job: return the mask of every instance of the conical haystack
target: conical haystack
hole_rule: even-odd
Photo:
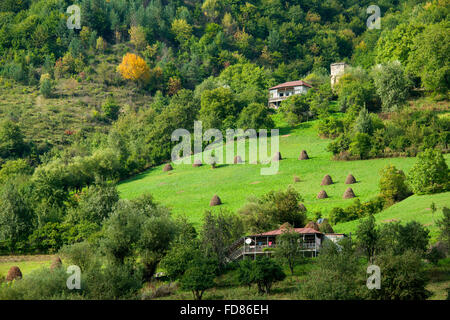
[[[302,150],[300,155],[298,159],[299,160],[308,160],[309,158],[309,157],[306,151],[304,150]]]
[[[326,185],[330,185],[334,183],[333,182],[331,176],[327,174],[328,175],[325,175],[321,183],[322,186]]]
[[[309,228],[313,229],[317,231],[319,231],[319,226],[316,222],[312,221],[311,221],[307,223],[305,227],[305,228]]]
[[[343,197],[344,199],[348,199],[355,198],[355,195],[352,189],[353,188],[347,188],[347,189],[344,193]]]
[[[300,178],[298,176],[294,176],[293,179],[294,183],[300,182]]]
[[[194,159],[193,167],[198,167],[202,166],[202,164],[201,160],[196,159],[195,161]]]
[[[356,181],[355,177],[351,174],[349,174],[346,179],[345,182],[345,184],[352,184],[356,183]]]
[[[321,190],[317,196],[318,199],[323,199],[328,198],[328,196],[325,190],[322,190],[322,192]]]
[[[52,263],[50,267],[51,271],[52,270],[62,267],[62,263],[61,259],[57,256],[52,260]]]
[[[276,152],[278,153],[275,153],[272,159],[274,161],[278,161],[282,160],[282,157],[280,152]]]
[[[221,199],[216,195],[214,195],[210,202],[210,206],[217,206],[222,204]]]
[[[307,210],[304,204],[302,202],[299,206],[299,208],[301,212],[306,212]]]
[[[173,166],[172,168],[171,164],[166,164],[163,168],[163,172],[173,171],[171,170],[173,170]]]
[[[234,164],[238,164],[242,163],[242,160],[240,156],[238,155],[234,157]]]
[[[20,279],[22,278],[22,274],[20,268],[16,266],[14,266],[10,268],[6,277],[6,281],[11,281],[16,279]]]

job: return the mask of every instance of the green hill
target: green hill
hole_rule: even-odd
[[[320,211],[325,217],[333,207],[344,207],[353,203],[352,199],[343,200],[342,196],[348,186],[344,182],[347,175],[352,172],[358,182],[351,186],[360,201],[367,201],[378,194],[379,171],[389,163],[407,172],[415,162],[415,158],[394,158],[357,161],[331,161],[331,153],[325,149],[330,140],[319,138],[317,134],[318,121],[310,121],[294,128],[282,127],[280,131],[280,149],[283,159],[280,163],[278,175],[264,176],[260,174],[261,165],[252,165],[248,163],[237,165],[224,165],[212,170],[211,166],[193,167],[189,165],[174,165],[174,171],[162,172],[162,166],[156,167],[119,184],[120,197],[131,199],[147,192],[152,194],[158,202],[170,207],[175,214],[184,214],[195,223],[199,223],[205,210],[210,210],[209,201],[215,193],[221,198],[223,205],[212,209],[226,208],[234,212],[244,205],[249,196],[260,196],[271,190],[285,189],[291,184],[303,197],[310,216],[313,212]],[[320,186],[324,174],[330,174],[335,184],[328,186]],[[354,230],[354,222],[337,227],[336,231],[349,232]],[[310,160],[299,162],[298,157],[302,149],[308,152]],[[321,189],[325,190],[330,198],[321,200],[315,198]],[[436,195],[420,197],[426,206],[430,205]],[[397,218],[393,207],[386,211],[386,219]],[[294,174],[302,180],[297,183],[292,182]],[[414,213],[414,205],[411,205],[409,212]],[[430,223],[425,218],[422,223]],[[450,160],[448,154],[445,159]]]

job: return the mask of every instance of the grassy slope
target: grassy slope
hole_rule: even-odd
[[[92,66],[92,73],[86,75],[85,79],[78,82],[75,78],[59,79],[56,83],[53,97],[47,99],[40,95],[39,85],[31,86],[23,85],[12,80],[0,77],[0,118],[9,117],[19,124],[27,140],[31,140],[37,144],[47,141],[56,145],[67,144],[68,137],[64,131],[69,130],[77,132],[81,130],[91,131],[95,129],[107,130],[109,124],[95,118],[95,113],[102,114],[101,106],[109,96],[113,97],[118,104],[122,106],[125,113],[129,109],[138,109],[149,105],[151,101],[151,95],[137,90],[134,84],[125,82],[118,84],[106,84],[101,77],[111,81],[118,77],[115,69],[121,60],[125,45],[112,46],[106,54],[95,54],[91,52],[87,65]],[[99,63],[104,63],[107,67],[104,75],[100,74]]]
[[[341,197],[348,186],[343,183],[348,173],[352,173],[359,182],[351,186],[362,202],[375,196],[378,192],[379,170],[390,163],[407,172],[415,162],[415,158],[400,158],[378,159],[359,161],[331,161],[331,152],[325,151],[329,140],[317,137],[317,120],[303,124],[293,129],[283,127],[280,132],[280,150],[284,160],[281,161],[278,174],[270,176],[261,176],[260,169],[264,165],[251,165],[247,163],[243,165],[230,165],[222,166],[213,170],[207,165],[195,169],[190,165],[175,165],[174,170],[168,173],[162,172],[162,166],[156,167],[120,184],[119,189],[122,198],[134,198],[146,192],[153,194],[156,200],[172,209],[175,214],[186,214],[194,223],[199,223],[205,210],[210,210],[209,201],[214,194],[218,194],[224,204],[213,209],[225,208],[235,211],[241,207],[249,196],[253,195],[258,196],[266,193],[271,190],[285,189],[292,184],[304,198],[304,202],[311,216],[314,211],[320,211],[326,216],[333,207],[350,205],[353,200],[345,200]],[[332,186],[320,186],[321,180],[325,174],[330,174],[335,182]],[[306,149],[311,159],[307,161],[297,161],[301,149]],[[326,190],[330,198],[322,200],[315,199],[317,194],[322,189]],[[354,231],[355,225],[350,224],[343,226],[338,226],[337,230],[346,232]],[[301,182],[293,184],[293,175],[300,176]],[[396,212],[388,211],[387,218],[395,218]],[[431,202],[426,200],[429,196],[423,196],[424,205],[429,206]],[[439,199],[445,199],[448,195],[438,196]],[[429,223],[428,219],[424,218],[424,223]],[[409,209],[415,209],[414,203]],[[450,162],[450,155],[445,158]],[[421,216],[422,212],[414,215]]]
[[[424,195],[420,196],[414,195],[388,208],[375,216],[378,223],[387,223],[393,221],[407,222],[415,220],[425,225],[430,229],[432,238],[431,241],[435,242],[437,238],[438,232],[435,222],[443,216],[441,208],[445,206],[450,207],[450,192],[432,195]],[[339,232],[346,233],[355,231],[358,223],[358,221],[349,221],[351,222],[342,223],[335,226],[334,231]],[[438,210],[433,214],[430,208],[431,202],[434,202]]]
[[[48,255],[34,255],[32,256],[4,256],[0,257],[0,279],[6,276],[9,270],[12,266],[18,266],[25,277],[28,274],[32,271],[38,269],[42,267],[50,267],[51,263],[52,256]]]

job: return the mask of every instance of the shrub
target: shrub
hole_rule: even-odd
[[[381,275],[381,287],[377,290],[370,290],[367,294],[369,298],[385,300],[424,300],[430,296],[430,292],[426,289],[427,279],[420,253],[412,251],[407,251],[400,255],[395,255],[390,252],[386,252],[377,256],[374,262],[382,270]]]
[[[397,169],[395,166],[390,165],[381,170],[380,175],[379,187],[380,189],[380,194],[386,201],[386,205],[391,205],[395,203],[404,199],[410,195],[410,192],[405,182],[406,181],[406,177],[403,171]]]
[[[193,295],[196,300],[201,300],[203,295],[206,290],[214,286],[215,273],[214,262],[213,260],[203,258],[199,258],[191,263],[191,267],[188,268],[185,273],[182,277],[180,283],[182,289],[192,291]]]
[[[440,150],[427,149],[423,152],[418,154],[416,162],[409,172],[408,177],[408,182],[412,190],[416,194],[428,194],[448,191],[450,186],[449,174],[449,170]]]
[[[254,260],[253,263],[251,273],[251,279],[257,284],[258,290],[260,294],[270,294],[273,283],[284,280],[286,276],[281,267],[276,261],[268,257],[262,257]]]
[[[53,85],[52,80],[51,80],[49,75],[47,74],[45,74],[41,76],[40,85],[40,92],[45,98],[49,98],[52,96],[53,92]]]

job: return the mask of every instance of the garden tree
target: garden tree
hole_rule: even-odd
[[[28,176],[32,174],[33,173],[33,169],[27,161],[23,159],[19,159],[15,160],[9,160],[5,162],[0,170],[0,184],[4,184],[9,180],[12,178],[15,178],[19,176]]]
[[[147,45],[145,30],[142,26],[132,26],[129,30],[128,32],[130,36],[130,41],[134,46],[136,50],[140,51],[144,49]]]
[[[257,284],[259,294],[270,294],[273,284],[280,281],[284,280],[286,276],[281,267],[276,261],[268,257],[264,256],[265,257],[257,257],[252,263],[251,274],[251,278],[253,282]]]
[[[216,275],[215,260],[211,260],[210,258],[201,257],[197,257],[195,260],[191,261],[190,266],[181,278],[180,283],[182,289],[186,290],[190,290],[193,294],[195,300],[201,300],[205,291],[206,290],[213,287],[215,283],[214,280]]]
[[[277,245],[275,251],[275,256],[284,260],[287,264],[290,270],[292,275],[294,274],[294,266],[302,262],[303,255],[301,250],[302,244],[302,236],[298,233],[289,225],[277,238]]]
[[[449,170],[445,160],[440,150],[426,149],[425,151],[418,154],[416,162],[408,173],[407,181],[412,191],[416,194],[428,194],[444,192],[450,189]]]
[[[352,140],[352,141],[349,146],[349,150],[352,155],[356,156],[360,159],[367,159],[369,156],[370,151],[372,147],[372,138],[366,133],[356,133]]]
[[[448,59],[450,52],[449,26],[445,23],[440,23],[427,26],[423,32],[414,38],[414,43],[412,46],[412,51],[408,58],[407,71],[420,77],[423,85],[427,90],[434,90],[438,92],[444,93],[449,90],[450,65]]]
[[[24,136],[19,126],[15,123],[10,120],[6,119],[0,123],[0,158],[4,158],[4,159],[21,157],[25,155],[29,151],[29,147],[24,140]]]
[[[15,252],[20,242],[26,240],[28,236],[32,231],[35,221],[32,204],[32,185],[28,182],[15,179],[7,181],[7,182],[0,191],[0,244],[8,248],[9,252]]]
[[[374,263],[381,268],[381,284],[380,289],[374,290],[366,290],[366,294],[368,299],[395,300],[424,300],[430,296],[430,292],[425,289],[428,281],[420,253],[409,250],[399,255],[394,255],[392,252],[388,251],[376,256]]]
[[[84,188],[78,197],[76,205],[68,211],[67,222],[75,224],[84,221],[96,224],[99,228],[105,219],[107,219],[114,209],[115,206],[119,200],[119,195],[115,184],[102,181],[97,181],[96,184]]]
[[[241,218],[229,212],[220,210],[215,216],[211,211],[206,211],[204,216],[201,234],[202,248],[206,256],[217,259],[220,269],[224,267],[226,263],[227,253],[227,249],[235,240],[240,238],[244,234],[243,225]]]
[[[112,121],[113,121],[117,120],[120,112],[121,107],[116,103],[114,99],[110,97],[102,105],[102,109],[106,118]]]
[[[304,200],[297,191],[290,186],[286,191],[271,191],[259,198],[250,197],[247,202],[238,212],[242,217],[245,227],[248,232],[261,233],[278,227],[287,222],[296,228],[304,226],[306,221],[306,214],[300,205],[300,202]]]
[[[366,108],[362,108],[357,118],[356,118],[354,127],[355,131],[359,133],[363,133],[371,135],[372,134],[374,129],[372,123],[372,119]]]
[[[259,129],[271,129],[274,127],[274,123],[271,117],[270,117],[268,108],[264,104],[252,103],[244,108],[241,112],[238,119],[237,126],[243,130],[252,129],[258,130]]]
[[[186,43],[186,41],[190,39],[192,32],[192,26],[189,25],[186,20],[182,19],[175,19],[172,23],[171,29],[173,34],[174,34],[177,41],[182,45]]]
[[[448,252],[450,249],[450,211],[447,207],[443,207],[442,211],[443,213],[443,218],[439,220],[436,222],[438,226],[440,231],[439,238],[444,244]]]
[[[118,67],[118,71],[122,76],[125,79],[134,81],[138,83],[142,86],[146,84],[150,81],[150,69],[144,60],[140,57],[134,54],[128,53],[123,57],[122,63]]]
[[[375,254],[377,250],[378,243],[380,235],[378,228],[376,228],[375,219],[374,215],[370,214],[367,218],[361,219],[359,223],[356,231],[357,243],[358,247],[363,251],[369,261],[372,261]]]
[[[359,258],[356,254],[349,239],[344,239],[339,242],[339,246],[328,240],[324,242],[321,252],[317,259],[317,267],[310,272],[304,285],[302,292],[307,299],[320,300],[351,300],[360,299],[359,291],[365,284],[365,271],[359,262]]]
[[[309,105],[307,95],[294,95],[281,102],[280,111],[284,114],[285,118],[289,125],[294,126],[308,119],[309,111]]]
[[[386,201],[386,205],[390,206],[391,205],[404,199],[411,194],[405,182],[406,181],[406,177],[403,171],[398,169],[392,165],[388,165],[380,171],[380,180],[379,182],[380,194]]]
[[[235,103],[233,92],[229,89],[225,88],[218,88],[216,89],[204,91],[201,96],[201,108],[199,114],[199,120],[203,122],[203,126],[204,130],[213,129],[217,129],[221,130],[235,127],[236,119],[239,111]]]
[[[406,74],[404,68],[401,63],[397,61],[393,61],[385,64],[376,66],[373,70],[373,74],[374,82],[377,94],[380,96],[382,103],[382,108],[385,112],[398,110],[405,104],[412,86],[412,83]]]

